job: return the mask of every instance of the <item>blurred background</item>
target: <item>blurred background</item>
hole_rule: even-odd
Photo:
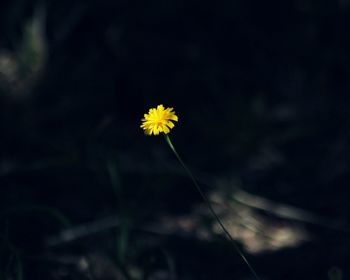
[[[113,1],[79,0],[73,1],[5,0],[0,3],[0,279],[48,279],[131,280],[254,279],[246,265],[222,233],[195,189],[162,137],[146,137],[140,128],[140,120],[149,108],[161,104],[175,109],[180,121],[170,133],[175,146],[200,182],[226,226],[262,279],[349,279],[350,238],[349,173],[349,130],[350,42],[349,38],[350,0],[326,1],[297,0],[264,2],[251,0],[217,1]]]

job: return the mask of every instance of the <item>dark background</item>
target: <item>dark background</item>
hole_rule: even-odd
[[[214,223],[193,186],[162,137],[145,137],[139,126],[143,114],[158,104],[174,107],[180,121],[171,133],[175,145],[208,194],[219,196],[218,210],[228,223],[239,223],[232,232],[261,279],[348,279],[349,249],[349,129],[350,41],[349,37],[350,1],[313,1],[309,0],[271,1],[238,0],[232,1],[40,1],[13,0],[0,2],[0,279],[253,279],[248,269],[228,241],[215,230]],[[274,233],[291,228],[304,233],[307,240],[290,246],[274,245],[269,249],[252,249],[258,240],[269,243],[275,237],[266,229],[249,232],[251,226],[262,221]],[[254,195],[257,201],[268,199],[269,210],[233,203],[238,190]],[[68,241],[59,237],[60,232],[71,229],[75,232],[84,224],[83,235]],[[297,218],[279,216],[283,210],[276,204],[299,214]],[[254,222],[247,227],[246,218]],[[231,209],[220,208],[231,203]]]

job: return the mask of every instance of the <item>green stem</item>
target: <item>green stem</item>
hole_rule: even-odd
[[[260,278],[255,271],[241,250],[238,245],[224,225],[212,206],[212,205],[207,196],[202,190],[197,181],[190,170],[177,152],[169,136],[165,134],[165,138],[167,143],[175,155],[178,160],[185,170],[188,175],[191,179],[197,190],[200,194],[210,211],[226,235],[229,239],[236,250],[240,256],[246,264],[253,275],[254,275],[255,279],[260,280]]]

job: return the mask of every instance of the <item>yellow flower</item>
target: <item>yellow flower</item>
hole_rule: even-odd
[[[151,108],[148,113],[149,114],[144,114],[144,118],[141,119],[142,123],[140,127],[143,129],[146,135],[153,135],[151,134],[157,135],[160,133],[168,134],[170,131],[174,126],[173,120],[174,121],[178,121],[178,118],[173,110],[173,108],[166,108],[166,110],[162,104],[157,106],[157,108]]]

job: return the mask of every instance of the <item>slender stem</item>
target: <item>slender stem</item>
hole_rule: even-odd
[[[240,256],[246,264],[253,275],[254,275],[255,279],[260,280],[260,278],[255,271],[241,250],[238,245],[224,225],[212,206],[212,205],[207,196],[202,190],[194,176],[190,170],[177,152],[169,136],[165,134],[165,137],[166,141],[178,160],[183,167],[190,178],[206,204],[212,214],[226,235],[229,239],[236,250]]]

